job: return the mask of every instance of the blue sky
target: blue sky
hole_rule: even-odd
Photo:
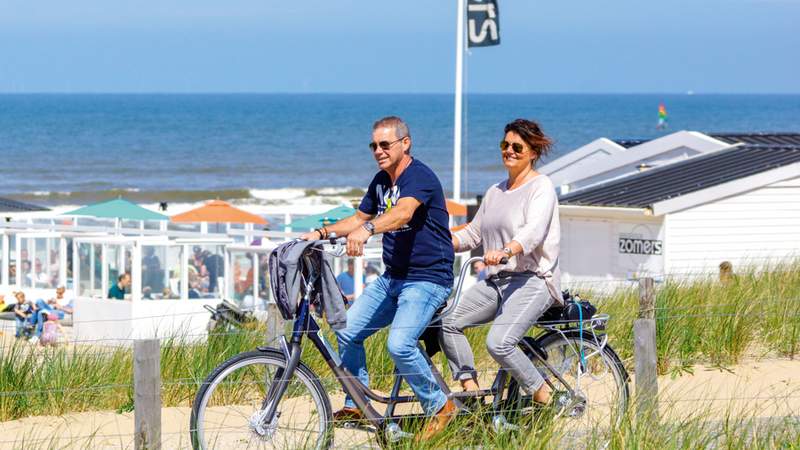
[[[0,0],[0,92],[395,92],[408,93],[453,92],[456,0],[288,0],[160,0]],[[570,0],[551,1],[499,0],[501,47],[473,49],[467,60],[467,89],[471,92],[508,92],[512,93],[605,92],[800,93],[800,0],[686,0],[663,1],[621,0],[606,1]]]

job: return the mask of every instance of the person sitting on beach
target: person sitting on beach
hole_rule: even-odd
[[[482,245],[484,249],[484,260],[488,266],[489,278],[479,281],[465,293],[452,313],[443,318],[440,341],[454,379],[460,382],[465,391],[479,390],[478,375],[471,347],[464,333],[465,329],[494,321],[487,334],[486,345],[489,353],[537,403],[546,404],[550,401],[550,389],[530,358],[517,345],[537,320],[554,302],[561,304],[560,277],[558,267],[560,236],[557,195],[550,178],[535,171],[535,165],[550,148],[550,139],[545,136],[536,122],[519,119],[506,125],[504,138],[500,144],[502,162],[507,171],[507,178],[489,188],[473,220],[464,228],[453,233],[452,244],[458,252],[470,250]]]
[[[66,314],[73,314],[74,299],[67,298],[65,286],[59,286],[56,290],[56,296],[50,299],[46,302],[40,298],[36,302],[37,310],[34,321],[36,328],[35,335],[30,339],[34,340],[41,337],[44,324],[47,320],[46,316],[51,313],[56,315],[57,319],[63,320]]]
[[[439,387],[426,360],[416,343],[437,310],[446,300],[452,289],[454,252],[452,247],[444,195],[440,181],[429,167],[411,156],[412,141],[407,124],[397,117],[386,117],[374,123],[369,146],[380,170],[374,177],[355,214],[349,217],[301,236],[305,240],[325,239],[333,234],[347,237],[347,254],[352,257],[363,255],[364,245],[373,234],[382,233],[383,259],[386,269],[384,274],[368,286],[347,312],[347,327],[336,332],[343,366],[366,386],[369,382],[364,341],[382,328],[389,326],[387,349],[397,368],[416,395],[426,415],[431,418],[418,440],[425,440],[444,429],[457,412],[456,406]],[[348,397],[343,409],[334,413],[334,420],[351,421],[363,419],[363,414]]]
[[[16,328],[15,337],[19,338],[24,337],[30,334],[34,326],[30,318],[35,314],[36,310],[33,304],[25,299],[25,294],[21,291],[19,291],[14,293],[17,302],[14,307],[13,311],[15,315]]]
[[[111,287],[108,292],[107,298],[111,299],[124,300],[125,296],[126,288],[130,285],[131,281],[131,277],[128,273],[124,273],[118,277],[118,282]]]
[[[43,325],[43,331],[39,343],[43,346],[56,346],[60,337],[65,335],[63,328],[59,322],[58,316],[53,312],[48,312],[45,317],[46,321]]]

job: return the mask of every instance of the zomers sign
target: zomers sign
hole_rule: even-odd
[[[629,278],[637,278],[643,276],[656,276],[663,273],[664,267],[664,257],[666,250],[663,239],[663,228],[661,224],[651,223],[652,224],[622,222],[616,224],[615,233],[610,236],[616,237],[612,245],[616,245],[615,269],[620,274],[624,273]]]
[[[662,255],[663,245],[661,240],[648,239],[642,238],[642,235],[624,234],[620,234],[618,242],[618,251],[622,254],[658,255]]]

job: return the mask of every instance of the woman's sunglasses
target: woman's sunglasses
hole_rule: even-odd
[[[499,146],[502,151],[506,151],[509,147],[510,146],[515,153],[519,154],[523,152],[524,151],[524,147],[522,144],[518,143],[510,143],[506,140],[502,140]]]
[[[371,142],[369,143],[369,147],[373,152],[379,147],[383,150],[389,150],[392,145],[405,139],[405,137],[403,137],[391,142],[385,141],[381,141],[377,143],[375,142]]]

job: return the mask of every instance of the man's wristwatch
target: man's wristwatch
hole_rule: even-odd
[[[505,253],[508,258],[510,258],[513,256],[513,252],[510,248],[506,247],[502,249],[502,252]]]
[[[371,222],[365,222],[362,226],[365,230],[369,232],[370,236],[374,235],[375,231],[375,227],[373,223]]]

